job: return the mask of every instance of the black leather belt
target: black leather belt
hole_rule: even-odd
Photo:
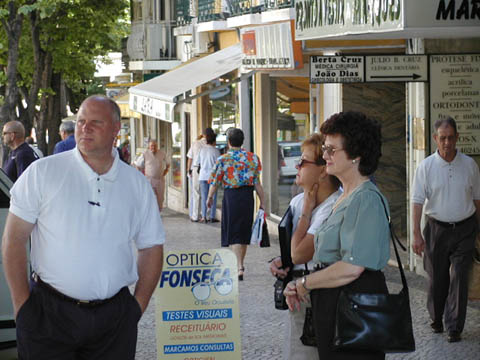
[[[60,292],[50,285],[42,280],[36,273],[32,273],[32,279],[37,285],[53,294],[62,299],[69,302],[72,302],[81,307],[96,307],[107,303],[118,295],[128,287],[122,288],[118,293],[111,297],[107,299],[97,300],[81,300],[70,297]]]
[[[444,222],[431,218],[434,222],[443,227],[451,228],[455,228],[464,224],[469,221],[474,217],[475,217],[475,214],[473,214],[473,215],[465,219],[458,222]]]
[[[309,270],[305,270],[306,269],[302,270],[293,270],[291,271],[292,277],[297,278],[299,278],[307,275],[311,272]]]

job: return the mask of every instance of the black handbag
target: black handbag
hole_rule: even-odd
[[[266,220],[266,218],[263,223],[262,230],[262,238],[259,244],[259,245],[261,248],[270,247],[270,242],[268,230],[268,226]]]
[[[312,310],[311,306],[306,308],[306,313],[303,327],[303,331],[301,336],[300,339],[303,345],[316,347],[317,346],[317,342],[315,336],[315,330],[313,324],[313,317]]]
[[[399,294],[383,294],[353,293],[343,288],[340,292],[337,304],[334,343],[334,348],[340,350],[368,350],[389,353],[411,352],[415,351],[415,343],[413,332],[408,287],[396,243],[406,250],[395,234],[382,197],[382,201],[389,224],[390,232],[402,281],[403,287]]]

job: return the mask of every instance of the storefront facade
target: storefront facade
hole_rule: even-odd
[[[405,1],[360,1],[351,0],[327,2],[296,1],[296,38],[315,48],[333,45],[335,55],[358,56],[363,62],[355,79],[352,69],[343,73],[329,74],[318,64],[310,68],[317,70],[310,80],[320,83],[336,83],[342,90],[335,95],[343,110],[358,110],[381,121],[384,141],[379,169],[375,174],[376,183],[389,200],[395,227],[398,233],[407,240],[412,239],[411,215],[409,195],[415,169],[419,162],[435,150],[431,141],[432,127],[436,119],[448,116],[454,117],[460,125],[460,141],[457,145],[462,151],[471,155],[478,163],[475,128],[479,125],[477,115],[480,104],[480,69],[477,55],[480,51],[480,7],[467,1],[460,2],[439,0],[426,2]],[[410,267],[422,272],[421,260],[410,251]],[[365,42],[370,42],[370,46],[365,46]],[[326,56],[332,52],[322,52]]]
[[[188,189],[186,154],[190,145],[206,126],[211,126],[219,133],[218,142],[223,145],[225,130],[231,126],[241,127],[247,136],[245,147],[259,155],[263,163],[262,182],[266,191],[267,209],[274,223],[281,218],[291,198],[298,190],[293,183],[294,167],[293,160],[299,157],[299,144],[311,133],[317,130],[323,121],[335,112],[350,110],[361,111],[381,121],[384,139],[383,154],[375,179],[389,200],[397,233],[405,239],[411,239],[409,192],[416,165],[432,152],[431,127],[436,118],[450,114],[465,125],[459,146],[477,160],[480,147],[477,143],[479,76],[478,54],[480,50],[480,7],[469,1],[436,0],[427,2],[408,0],[379,1],[336,0],[332,1],[312,0],[253,2],[247,7],[239,1],[192,1],[188,7],[184,1],[177,1],[178,26],[174,30],[176,37],[177,58],[185,62],[176,71],[235,46],[238,56],[231,67],[203,78],[204,73],[210,71],[208,66],[191,75],[184,88],[178,88],[176,82],[163,82],[178,92],[168,99],[157,95],[162,92],[156,85],[146,97],[170,103],[170,108],[147,114],[139,108],[141,92],[130,90],[130,108],[160,121],[168,128],[166,145],[172,152],[172,173],[168,193],[168,205],[178,211],[187,211]],[[359,72],[356,76],[351,63],[335,76],[323,71],[333,68],[312,63],[336,56],[360,58]],[[286,55],[286,47],[296,47],[298,57]],[[416,257],[411,255],[410,267],[416,267]],[[406,77],[402,70],[414,71]],[[461,76],[457,82],[449,76]],[[137,105],[132,101],[137,94]],[[178,12],[182,4],[181,17]],[[279,34],[281,40],[274,39]]]

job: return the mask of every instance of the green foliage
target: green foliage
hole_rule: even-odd
[[[18,64],[19,80],[27,89],[31,86],[35,62],[32,44],[30,14],[34,13],[37,17],[38,24],[40,31],[40,43],[42,50],[52,56],[53,71],[61,74],[67,85],[75,92],[88,93],[87,89],[94,79],[95,65],[94,60],[99,56],[105,56],[108,52],[121,50],[121,39],[128,36],[129,27],[128,18],[129,0],[38,0],[34,1],[16,0],[18,12],[25,15],[20,42],[20,52]],[[7,52],[8,44],[5,29],[0,26],[0,65],[7,63]],[[8,7],[1,2],[0,7],[0,17],[8,16]],[[0,78],[0,84],[4,83],[4,79]],[[42,90],[40,95],[46,91]]]

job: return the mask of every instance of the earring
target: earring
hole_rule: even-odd
[[[352,162],[352,164],[355,164],[356,163],[356,159],[353,159]]]

